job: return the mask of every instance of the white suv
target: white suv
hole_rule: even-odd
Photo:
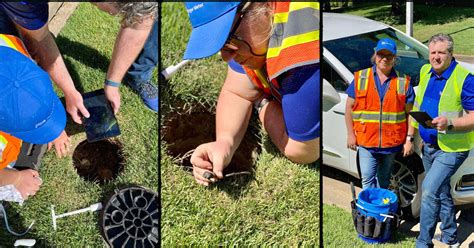
[[[323,13],[323,58],[322,62],[323,92],[323,161],[325,165],[334,167],[360,179],[360,172],[356,152],[346,148],[346,142],[347,136],[344,118],[345,106],[347,95],[345,91],[353,79],[354,72],[371,66],[370,58],[379,39],[388,37],[396,41],[400,62],[395,68],[399,71],[411,76],[414,87],[418,84],[418,74],[422,65],[428,63],[428,48],[420,42],[406,35],[393,27],[366,18],[343,14]],[[407,217],[419,217],[421,186],[424,175],[420,149],[416,149],[416,153],[407,158],[397,156],[391,181],[391,189],[398,193],[403,215]],[[474,148],[464,163],[451,178],[452,195],[456,206],[474,204]],[[459,62],[468,69],[474,71],[474,65]],[[414,142],[419,145],[422,140],[418,136]]]

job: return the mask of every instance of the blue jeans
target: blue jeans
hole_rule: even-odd
[[[359,159],[359,163],[361,171],[362,177],[362,185],[363,189],[379,187],[380,188],[388,188],[390,183],[390,179],[394,161],[397,153],[382,154],[380,153],[372,153],[363,147],[358,147]]]
[[[127,83],[134,84],[138,84],[150,81],[152,75],[153,69],[157,66],[158,62],[158,19],[156,19],[151,30],[143,49],[137,58],[134,62],[130,67],[126,75],[126,79]]]
[[[434,235],[438,217],[441,219],[442,242],[449,244],[454,244],[458,242],[457,237],[457,229],[455,215],[455,210],[451,194],[450,178],[457,170],[467,157],[470,151],[462,152],[445,152],[437,148],[430,147],[425,144],[423,148],[423,156],[422,160],[426,175],[422,187],[422,197],[420,219],[420,232],[416,243],[416,247],[433,247],[432,239]]]

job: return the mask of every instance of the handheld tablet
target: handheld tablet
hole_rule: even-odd
[[[109,103],[104,94],[103,88],[92,92],[85,93],[83,96],[84,104],[90,114],[90,118],[83,118],[83,121],[85,128],[88,142],[93,142],[116,136],[120,135],[120,131],[119,126],[112,109]]]
[[[429,129],[434,127],[430,126],[433,119],[433,118],[423,111],[412,111],[408,114],[410,115],[421,125],[425,128]]]

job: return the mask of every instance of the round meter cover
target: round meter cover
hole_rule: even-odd
[[[101,227],[103,236],[106,242],[112,247],[152,248],[158,246],[159,239],[158,234],[159,223],[158,222],[159,215],[158,194],[142,187],[137,186],[133,186],[116,190],[106,203],[101,213]]]

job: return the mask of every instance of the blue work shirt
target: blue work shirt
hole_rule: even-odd
[[[442,92],[445,86],[447,81],[451,75],[457,65],[457,61],[453,58],[449,66],[441,75],[437,75],[435,71],[431,68],[430,72],[431,72],[430,78],[424,95],[422,103],[420,107],[420,111],[424,111],[428,113],[432,118],[438,117],[439,107],[439,103]],[[461,96],[461,103],[464,109],[469,111],[474,110],[474,76],[470,73],[466,78],[463,85]],[[419,129],[420,135],[424,142],[436,145],[438,144],[437,139],[437,130],[433,128],[425,128],[421,125],[419,125]]]
[[[320,118],[321,114],[320,101],[320,69],[319,64],[312,64],[294,68],[284,73],[277,78],[280,86],[278,90],[282,97],[281,99],[283,116],[287,133],[291,139],[299,141],[308,141],[320,137]],[[232,59],[228,64],[231,69],[241,74],[245,74],[244,68]]]
[[[0,15],[7,15],[9,19],[24,28],[30,30],[35,30],[39,29],[45,25],[48,21],[48,2],[27,2],[23,1],[21,2],[0,2]],[[1,25],[6,25],[2,23]]]
[[[375,65],[371,68],[374,75],[375,83],[381,103],[383,103],[383,100],[386,93],[391,80],[393,77],[397,77],[396,71],[393,68],[388,77],[382,85],[376,71],[376,67]],[[363,147],[370,152],[373,153],[388,154],[401,151],[403,147],[403,144],[395,147],[381,148],[371,148]],[[410,84],[406,93],[406,104],[410,104],[414,103],[415,95],[413,88]],[[349,86],[346,91],[349,97],[355,99],[355,92],[354,79]]]

